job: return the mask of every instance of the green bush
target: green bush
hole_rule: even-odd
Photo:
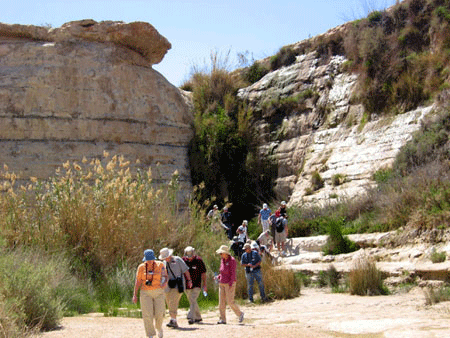
[[[446,259],[446,252],[432,252],[432,253],[430,258],[433,263],[440,263],[445,261]]]
[[[284,66],[288,66],[294,63],[296,59],[297,54],[291,47],[285,46],[280,49],[278,53],[270,59],[270,67],[271,71],[277,70],[278,69]]]
[[[244,80],[251,84],[252,84],[258,81],[268,73],[268,70],[258,62],[255,61],[250,67],[244,71],[243,76]]]
[[[313,191],[316,191],[324,187],[324,181],[319,172],[318,171],[314,171],[311,177],[311,189],[312,187]]]
[[[330,218],[328,221],[327,228],[328,236],[326,244],[323,249],[324,255],[334,255],[352,252],[358,249],[357,245],[345,236],[342,235],[342,227],[344,223],[343,219]]]

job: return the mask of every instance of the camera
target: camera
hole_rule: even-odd
[[[152,285],[152,281],[150,280],[146,280],[145,285],[150,286]]]

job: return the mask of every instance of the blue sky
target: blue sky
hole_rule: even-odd
[[[216,52],[220,55],[230,54],[230,67],[237,65],[237,53],[247,53],[249,59],[260,59],[275,54],[282,46],[294,43],[325,32],[329,29],[344,23],[367,15],[370,10],[382,9],[396,2],[395,0],[232,0],[223,1],[209,0],[53,0],[8,0],[3,2],[0,14],[0,22],[14,24],[48,25],[59,27],[66,22],[84,19],[124,21],[124,22],[143,21],[151,24],[164,36],[169,40],[172,46],[161,63],[152,67],[163,74],[172,84],[178,86],[188,79],[193,66],[202,68],[208,65],[211,52]]]

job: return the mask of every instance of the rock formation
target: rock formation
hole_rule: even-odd
[[[79,161],[83,158],[101,158],[105,149],[111,154],[120,154],[133,163],[132,168],[140,167],[145,170],[158,166],[155,179],[167,180],[177,169],[187,192],[191,190],[187,154],[187,145],[192,136],[191,115],[181,92],[150,66],[160,62],[172,45],[148,23],[99,22],[84,20],[65,24],[61,28],[49,29],[42,27],[0,24],[0,161],[24,178],[30,177],[45,178],[53,175],[56,168],[66,161]]]
[[[249,103],[256,111],[266,102],[301,95],[306,92],[313,93],[305,102],[304,109],[291,113],[284,117],[277,131],[279,136],[274,138],[270,125],[271,116],[264,116],[259,122],[261,149],[263,153],[274,156],[278,163],[278,176],[275,189],[278,198],[288,200],[288,205],[302,205],[306,204],[325,205],[335,202],[342,198],[352,198],[365,192],[366,188],[374,185],[373,175],[377,170],[388,166],[392,163],[400,148],[410,139],[413,132],[419,129],[421,120],[434,108],[426,107],[392,117],[380,119],[373,117],[371,121],[361,125],[364,113],[362,105],[352,103],[351,98],[357,84],[357,77],[342,70],[342,66],[346,60],[343,56],[332,56],[328,62],[324,63],[313,53],[299,55],[294,64],[269,73],[251,86],[240,90],[238,96]],[[324,185],[321,189],[315,190],[311,188],[312,177],[317,173],[323,179]]]

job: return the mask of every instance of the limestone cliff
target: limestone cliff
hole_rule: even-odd
[[[101,157],[104,150],[112,154],[120,154],[142,169],[158,166],[153,172],[162,180],[167,180],[175,170],[179,172],[187,192],[190,188],[187,154],[187,145],[192,135],[191,115],[179,90],[152,68],[152,64],[159,63],[172,45],[148,23],[98,22],[91,20],[66,23],[61,28],[49,29],[42,27],[0,24],[0,161],[25,178],[32,176],[43,178],[53,175],[55,169],[67,160],[80,161],[84,156],[88,159]]]
[[[354,104],[351,99],[357,85],[357,77],[342,70],[346,59],[342,56],[333,56],[325,63],[313,53],[298,55],[294,64],[269,73],[251,86],[240,90],[238,96],[247,102],[257,111],[267,102],[295,96],[306,92],[312,93],[302,108],[286,115],[275,130],[270,121],[274,120],[274,116],[264,116],[257,122],[260,135],[261,151],[265,154],[274,157],[278,163],[278,176],[275,189],[278,198],[289,200],[288,205],[316,204],[325,205],[335,202],[342,198],[350,198],[360,195],[369,187],[374,186],[373,174],[379,169],[390,165],[401,147],[410,139],[413,132],[419,129],[421,121],[425,115],[432,111],[432,107],[421,108],[404,114],[382,118],[373,117],[371,121],[362,124],[364,112],[362,105]],[[316,190],[311,188],[313,175],[318,174],[323,180],[323,187]]]

